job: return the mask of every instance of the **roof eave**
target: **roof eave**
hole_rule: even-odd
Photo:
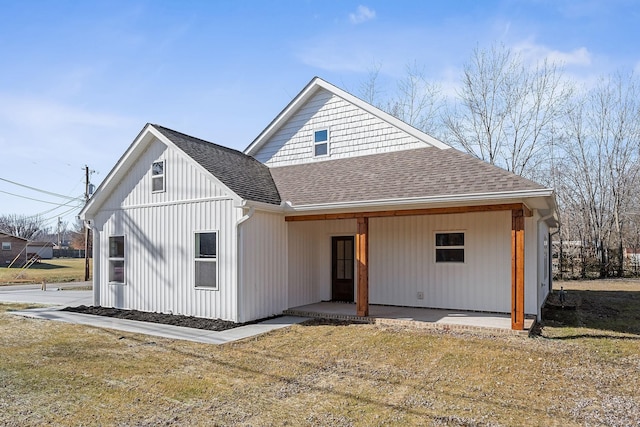
[[[536,190],[517,191],[452,195],[443,195],[424,197],[357,201],[296,205],[286,202],[286,210],[287,214],[298,213],[337,211],[372,211],[393,208],[408,209],[427,206],[431,207],[450,206],[468,206],[484,204],[498,204],[507,201],[521,201],[528,206],[534,201],[547,199],[554,200],[554,189],[545,188]],[[555,211],[555,204],[549,207],[549,211]]]

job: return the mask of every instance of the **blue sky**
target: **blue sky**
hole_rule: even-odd
[[[639,32],[640,2],[619,0],[353,1],[310,0],[284,1],[62,1],[0,1],[0,214],[40,214],[53,227],[59,214],[71,223],[78,210],[61,198],[21,187],[6,180],[74,198],[83,194],[84,164],[95,170],[91,182],[98,185],[148,121],[233,148],[244,149],[315,75],[356,94],[374,64],[379,64],[382,83],[402,77],[407,64],[417,63],[429,78],[453,94],[459,82],[462,66],[476,46],[489,48],[492,43],[502,43],[533,62],[544,58],[563,61],[567,75],[586,87],[599,76],[619,70],[628,71],[640,69]],[[8,193],[50,202],[35,202]]]

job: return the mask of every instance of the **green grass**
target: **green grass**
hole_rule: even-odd
[[[47,321],[25,319],[10,315],[7,311],[25,306],[0,304],[0,425],[296,425],[366,426],[399,425],[508,426],[637,425],[640,418],[640,398],[636,390],[640,379],[640,337],[633,311],[640,311],[638,299],[622,297],[617,292],[640,292],[640,282],[634,289],[603,294],[598,306],[583,303],[566,319],[560,314],[542,328],[541,337],[531,338],[435,332],[359,324],[311,322],[220,347]],[[626,326],[597,316],[615,309],[626,318]],[[577,301],[575,292],[586,292],[598,296],[597,291],[569,290],[570,299]]]
[[[34,264],[27,269],[0,267],[0,285],[15,283],[41,283],[45,280],[49,283],[59,283],[84,280],[85,266],[85,259],[53,259],[51,260],[43,260],[39,263]],[[90,261],[90,274],[91,272],[91,259]]]

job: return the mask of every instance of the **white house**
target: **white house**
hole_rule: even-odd
[[[355,301],[354,314],[368,316],[369,304],[380,304],[511,313],[513,329],[523,329],[525,315],[537,316],[551,286],[549,229],[558,223],[554,191],[464,154],[317,77],[313,79],[242,153],[156,125],[146,125],[80,213],[94,231],[94,305],[217,318],[243,322],[275,315],[289,308],[328,300]]]

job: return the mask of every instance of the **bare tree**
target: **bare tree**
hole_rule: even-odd
[[[33,240],[47,231],[43,226],[43,220],[38,216],[29,216],[13,214],[0,216],[0,231],[29,240]]]
[[[638,83],[633,75],[625,76],[617,75],[601,80],[598,85],[580,97],[567,116],[565,155],[566,162],[563,175],[561,196],[569,208],[581,212],[585,219],[583,232],[595,248],[599,262],[600,277],[607,277],[609,269],[609,251],[614,240],[616,244],[618,276],[623,274],[624,257],[625,226],[640,184],[638,141],[640,137],[640,108]]]
[[[396,96],[389,100],[386,107],[386,111],[408,124],[429,134],[435,134],[438,130],[438,114],[441,108],[442,103],[441,89],[439,85],[431,82],[425,77],[424,70],[415,64],[406,66],[406,73],[404,78],[398,81]]]
[[[497,165],[520,175],[531,176],[535,168],[548,159],[546,149],[554,128],[554,124],[566,110],[565,106],[573,90],[563,77],[562,71],[557,65],[544,61],[531,68],[527,67],[518,54],[503,46],[494,46],[489,50],[476,48],[473,52],[471,59],[464,67],[462,85],[453,106],[445,111],[443,121],[448,133],[448,142],[489,163]]]
[[[362,99],[416,128],[430,134],[435,134],[440,127],[439,120],[439,112],[443,103],[440,86],[429,81],[425,76],[424,70],[415,63],[407,66],[405,76],[396,82],[396,89],[391,97],[385,98],[383,88],[380,82],[380,75],[381,65],[377,63],[370,69],[366,80],[360,85],[359,94]]]

